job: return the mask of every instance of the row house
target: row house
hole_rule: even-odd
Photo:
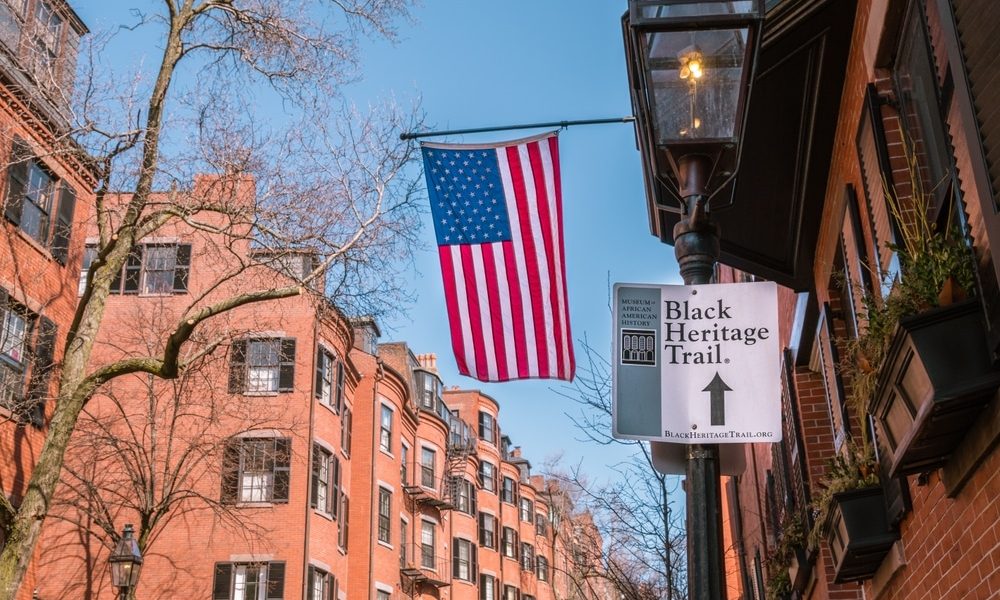
[[[204,323],[188,347],[192,362],[177,380],[163,381],[145,375],[122,377],[106,384],[91,400],[74,433],[62,480],[43,533],[36,598],[114,598],[106,565],[114,534],[131,522],[145,551],[137,598],[211,598],[215,600],[453,598],[457,600],[545,600],[606,597],[604,588],[582,585],[569,534],[580,517],[554,483],[530,474],[530,464],[501,432],[499,402],[479,392],[444,388],[432,355],[414,355],[405,343],[379,343],[380,330],[372,319],[349,319],[319,295],[305,293],[280,300],[246,305]],[[241,228],[217,214],[198,227],[172,224],[137,242],[113,287],[92,361],[101,364],[155,349],[190,309],[236,292],[294,283],[314,268],[316,257],[301,251],[263,250],[253,247]],[[199,175],[190,190],[170,191],[250,210],[256,194],[251,180]],[[72,291],[84,291],[96,239],[80,235],[82,261]],[[589,556],[588,578],[600,574],[600,556]],[[591,523],[588,549],[601,546]]]
[[[0,491],[7,506],[18,509],[47,431],[47,419],[51,416],[53,385],[50,367],[61,360],[65,338],[77,304],[75,282],[78,274],[83,228],[92,207],[95,173],[77,148],[65,141],[79,40],[88,30],[66,0],[17,0],[0,3],[0,158],[3,162],[2,223],[0,227]],[[26,598],[33,588],[37,570],[31,567],[21,588]],[[6,511],[0,507],[0,547],[4,546]]]
[[[995,598],[1000,592],[1000,450],[998,341],[1000,337],[1000,261],[997,257],[1000,126],[997,38],[1000,4],[985,0],[770,0],[746,136],[746,148],[732,213],[719,213],[724,250],[717,282],[768,280],[780,282],[783,441],[746,446],[746,472],[728,482],[726,508],[739,570],[739,598],[868,599]],[[747,220],[754,210],[768,221]]]

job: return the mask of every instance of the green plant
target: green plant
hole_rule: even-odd
[[[908,188],[913,191],[908,199],[901,199],[888,184],[884,182],[884,191],[889,214],[896,224],[899,237],[896,243],[888,245],[898,258],[901,274],[895,280],[882,282],[892,289],[884,299],[869,290],[861,290],[862,318],[866,326],[858,337],[846,341],[844,359],[840,368],[852,386],[847,401],[858,416],[865,414],[876,387],[879,369],[900,319],[962,298],[975,290],[975,264],[963,230],[950,219],[954,211],[947,211],[948,220],[942,228],[930,218],[935,191],[925,189],[916,158],[904,140],[904,153],[907,158]]]
[[[785,600],[791,592],[791,582],[788,570],[797,548],[802,548],[805,543],[805,524],[802,512],[793,512],[783,521],[780,536],[777,544],[768,562],[768,571],[769,577],[766,588],[766,600]]]
[[[825,527],[835,494],[877,486],[880,481],[878,469],[873,450],[870,444],[857,445],[853,442],[848,442],[842,451],[828,461],[826,472],[819,482],[819,491],[815,495],[812,502],[815,520],[810,536],[810,543],[818,544],[825,534]]]

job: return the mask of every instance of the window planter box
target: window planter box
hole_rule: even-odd
[[[825,528],[835,571],[835,583],[865,580],[872,577],[898,536],[896,532],[889,526],[886,514],[883,491],[879,486],[834,494]]]
[[[939,467],[947,460],[979,413],[989,402],[1000,384],[1000,372],[992,366],[978,300],[968,300],[945,307],[936,308],[901,320],[888,350],[870,409],[877,422],[879,445],[888,464],[890,477],[927,471]]]
[[[808,550],[801,546],[796,546],[792,554],[788,568],[789,578],[791,589],[800,593],[804,592],[809,582],[812,571],[815,553]]]

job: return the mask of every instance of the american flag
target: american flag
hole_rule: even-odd
[[[484,382],[532,378],[552,378],[572,381],[575,369],[567,302],[557,136],[552,132],[535,137],[490,145],[421,144],[442,272],[453,348],[460,372]]]

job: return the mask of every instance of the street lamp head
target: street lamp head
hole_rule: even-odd
[[[133,525],[126,524],[121,537],[109,559],[111,573],[112,585],[119,589],[133,589],[137,584],[143,559],[137,542],[134,538]]]
[[[663,182],[671,193],[684,196],[682,166],[685,158],[697,156],[711,168],[704,186],[710,193],[719,190],[736,171],[739,159],[739,147],[757,44],[764,12],[763,0],[708,1],[700,0],[629,0],[629,9],[622,21],[640,145],[648,175]]]

